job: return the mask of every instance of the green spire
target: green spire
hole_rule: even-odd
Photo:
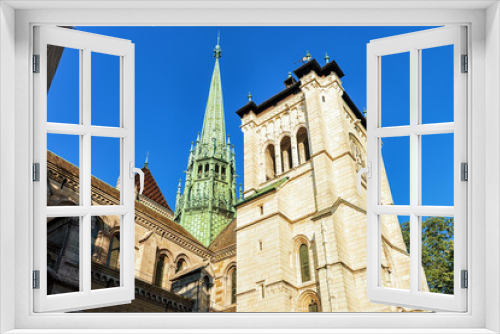
[[[181,192],[182,184],[178,186],[174,219],[204,245],[208,247],[217,236],[234,218],[236,214],[235,205],[237,201],[236,196],[236,170],[234,154],[234,149],[230,143],[229,136],[226,138],[219,60],[221,56],[221,50],[219,45],[220,37],[218,37],[217,44],[214,50],[215,56],[215,65],[212,77],[207,105],[206,104],[202,133],[197,135],[196,143],[191,143],[186,174],[186,179],[183,192]]]
[[[148,163],[149,157],[149,152],[148,150],[146,157],[144,165],[145,168],[148,168],[149,162]]]
[[[225,143],[226,134],[225,129],[224,110],[223,105],[221,81],[219,63],[220,53],[221,53],[219,43],[217,45],[214,51],[215,53],[216,60],[211,82],[208,99],[206,107],[201,139],[201,143],[204,144],[212,145],[213,141],[214,137],[218,146]]]
[[[326,52],[325,53],[325,60],[328,65],[330,58]]]

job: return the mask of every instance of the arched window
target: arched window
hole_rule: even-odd
[[[203,166],[202,165],[198,165],[198,176],[201,176],[203,170]]]
[[[265,152],[265,163],[266,181],[274,179],[275,175],[275,151],[274,146],[273,144],[269,144],[266,149]]]
[[[235,304],[236,303],[237,285],[237,273],[236,268],[234,268],[231,274],[231,304]]]
[[[218,179],[220,175],[219,174],[220,168],[218,164],[216,164],[215,167],[215,174]]]
[[[119,233],[115,233],[112,238],[110,244],[108,256],[108,267],[111,268],[115,269],[120,268],[120,237]]]
[[[176,273],[181,271],[186,268],[187,264],[185,260],[184,259],[180,259],[177,261],[176,268]]]
[[[283,172],[285,172],[292,168],[292,158],[291,141],[290,137],[286,136],[281,140],[280,147],[281,152],[282,168]]]
[[[303,127],[298,130],[297,135],[298,156],[299,160],[299,164],[302,164],[308,161],[310,158],[309,146],[307,129]]]
[[[166,277],[166,272],[168,268],[168,264],[167,260],[168,260],[167,256],[163,254],[160,254],[157,259],[155,271],[155,278],[154,285],[159,286],[157,287],[162,287]]]
[[[316,312],[320,311],[318,309],[318,305],[317,301],[313,299],[314,300],[311,300],[309,305],[308,307],[308,311],[311,312]]]
[[[207,174],[209,173],[209,164],[207,164],[209,163],[205,164],[204,169],[204,173]]]
[[[309,256],[308,247],[306,244],[302,244],[299,249],[300,266],[302,282],[305,282],[310,281],[311,277],[310,278],[310,273]]]
[[[93,216],[91,220],[91,252],[92,256],[94,255],[95,251],[95,246],[99,232],[103,230],[104,228],[104,224],[101,218],[96,216]]]

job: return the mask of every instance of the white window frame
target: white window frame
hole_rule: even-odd
[[[467,110],[467,73],[462,73],[462,55],[467,55],[466,26],[456,26],[437,28],[370,41],[367,47],[367,103],[371,121],[368,124],[368,164],[371,168],[367,191],[367,297],[375,303],[403,306],[418,309],[464,312],[467,308],[467,290],[461,287],[461,270],[467,270],[467,239],[466,235],[467,221],[467,182],[461,180],[461,164],[467,162],[466,114]],[[435,216],[454,217],[454,295],[448,295],[423,291],[421,256],[422,251],[421,220],[423,216]],[[422,50],[448,45],[453,45],[452,68],[453,68],[454,122],[422,124]],[[453,164],[454,206],[430,206],[422,205],[421,149],[422,151],[421,135],[450,134],[454,134],[454,159]],[[410,290],[405,290],[381,286],[381,219],[382,215],[397,215],[410,216],[410,245],[414,245],[410,254]],[[409,52],[410,103],[409,112],[410,123],[406,125],[386,127],[382,126],[381,94],[383,89],[381,79],[383,74],[382,57]],[[382,138],[407,136],[410,140],[409,183],[410,201],[409,205],[385,205],[381,203],[382,147]]]
[[[89,328],[94,333],[120,332],[124,328],[130,333],[141,324],[139,332],[157,329],[172,333],[187,327],[198,333],[238,332],[237,328],[268,328],[267,333],[300,333],[304,331],[342,333],[349,329],[349,333],[415,333],[415,328],[424,333],[494,333],[500,331],[499,245],[500,235],[498,220],[500,213],[500,151],[499,119],[500,99],[500,13],[497,1],[437,1],[428,2],[406,1],[391,2],[381,1],[362,1],[300,2],[230,2],[221,10],[221,2],[163,2],[101,1],[55,2],[45,1],[27,2],[11,0],[0,3],[0,134],[0,215],[1,219],[0,248],[0,331],[5,332],[16,329],[15,333],[37,333],[44,329],[60,329],[61,333],[77,332],[74,328]],[[407,26],[465,24],[469,27],[469,47],[470,63],[468,131],[471,135],[468,144],[470,156],[469,206],[468,215],[471,222],[468,232],[472,240],[468,246],[470,279],[468,292],[469,308],[467,313],[397,314],[146,314],[34,314],[31,285],[32,260],[23,245],[32,244],[30,225],[33,213],[25,209],[32,206],[30,195],[32,191],[31,174],[32,139],[31,64],[32,26],[37,24],[84,25],[382,25],[403,25]],[[488,266],[484,265],[487,254]]]
[[[39,270],[39,288],[34,290],[34,312],[72,311],[128,303],[135,298],[134,255],[135,226],[134,165],[135,140],[134,121],[135,116],[134,101],[134,44],[126,40],[62,28],[46,26],[34,26],[34,54],[39,55],[39,73],[33,74],[34,94],[34,162],[39,164],[39,181],[33,184],[34,202],[34,270]],[[71,48],[79,51],[79,66],[80,70],[79,87],[80,97],[79,124],[71,124],[47,122],[47,51],[48,45]],[[79,291],[70,293],[47,295],[47,217],[79,217]],[[78,136],[80,144],[80,197],[78,206],[47,206],[46,196],[47,190],[47,165],[47,134],[62,134]],[[111,288],[92,290],[91,285],[91,217],[102,215],[116,215],[120,217],[120,286]],[[120,66],[119,79],[120,84],[119,127],[92,126],[91,95],[91,72],[93,52],[119,57]],[[120,142],[120,205],[104,206],[91,205],[91,139],[97,136],[104,138],[117,138]]]

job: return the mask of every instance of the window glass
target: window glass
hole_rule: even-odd
[[[80,124],[80,50],[52,45],[47,45],[47,122],[75,124]]]
[[[300,266],[302,282],[305,282],[310,281],[311,277],[310,276],[309,255],[309,253],[307,245],[303,244],[300,247],[299,251],[300,261]]]
[[[410,125],[410,52],[404,52],[383,56],[381,58],[381,126],[386,127]]]

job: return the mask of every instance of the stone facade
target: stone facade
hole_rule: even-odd
[[[188,312],[229,311],[227,305],[215,303],[216,286],[224,290],[226,284],[230,284],[224,275],[214,276],[214,268],[221,268],[228,259],[235,263],[235,237],[230,234],[222,241],[210,249],[204,246],[183,228],[171,219],[172,213],[169,207],[165,207],[144,196],[138,196],[135,205],[135,277],[136,295],[131,304],[88,310],[92,312]],[[79,219],[71,218],[49,218],[47,222],[48,226],[48,294],[64,293],[78,290],[79,242]],[[119,247],[117,253],[114,238],[120,234],[120,219],[116,216],[100,216],[92,218],[92,289],[99,289],[117,286],[120,280],[119,267]],[[48,183],[47,206],[74,205],[78,204],[79,176],[79,169],[55,154],[47,152]],[[120,190],[92,177],[92,191],[93,205],[118,205]],[[192,295],[192,279],[201,282],[209,281],[209,285],[201,286],[200,293]],[[146,177],[145,189],[151,187],[151,183],[154,178]],[[203,303],[199,302],[202,290],[208,294]],[[146,165],[143,169],[146,175],[152,173]],[[218,247],[222,247],[224,252],[222,257]],[[203,265],[204,271],[197,270]],[[150,194],[160,190],[153,189]]]
[[[289,76],[283,91],[260,105],[250,102],[237,112],[241,116],[244,141],[245,200],[237,205],[237,229],[238,279],[237,312],[359,312],[408,311],[401,308],[370,303],[366,296],[366,179],[362,180],[363,194],[358,193],[356,183],[358,170],[366,165],[366,120],[353,103],[342,86],[341,78],[343,73],[334,61],[322,67],[313,58],[294,71],[299,81]],[[382,221],[382,279],[385,286],[409,289],[409,258],[397,217],[384,217]],[[385,172],[382,174],[382,204],[392,204],[392,196]]]

